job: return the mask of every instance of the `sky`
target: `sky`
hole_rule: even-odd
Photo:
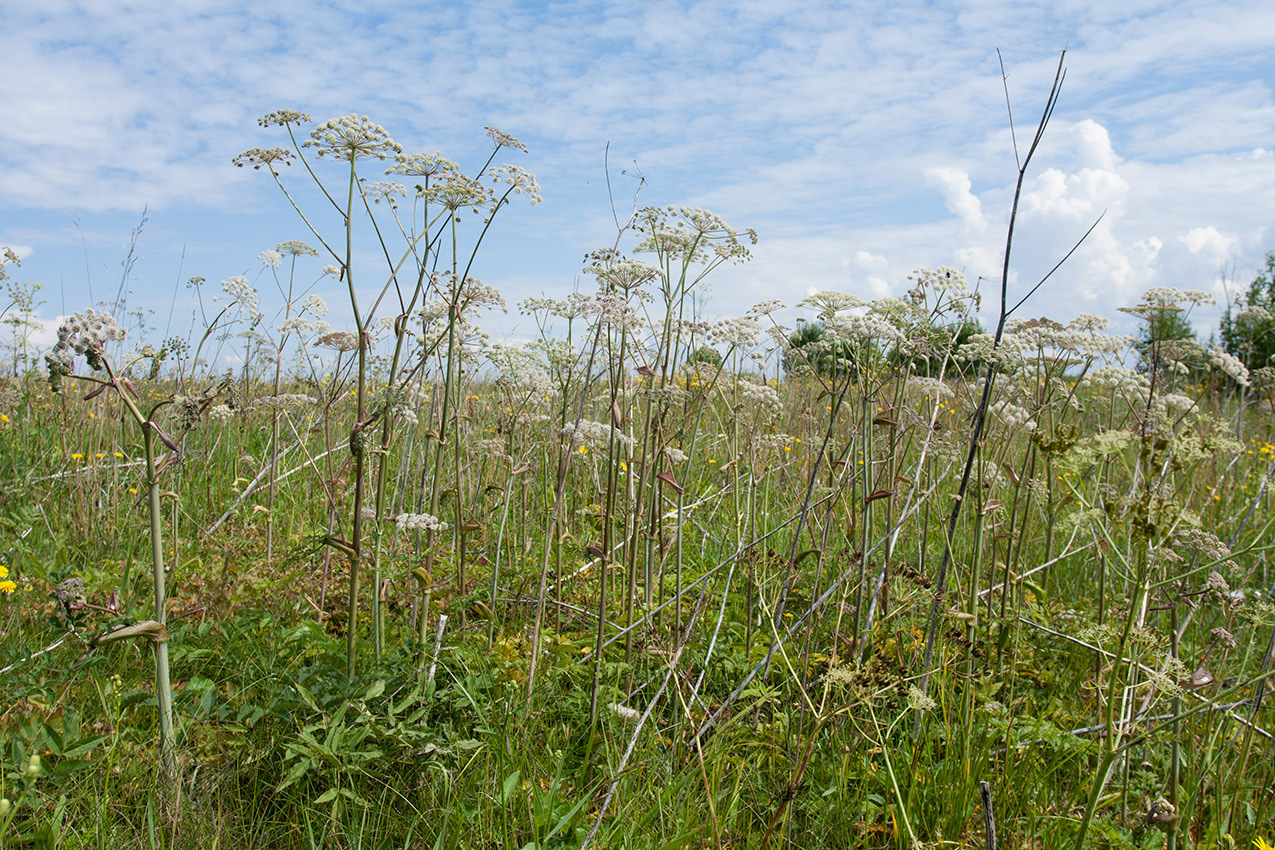
[[[285,143],[280,127],[260,128],[256,119],[276,109],[297,109],[321,120],[354,112],[378,121],[407,152],[438,152],[471,170],[492,151],[483,127],[494,126],[520,139],[529,152],[503,150],[500,157],[537,175],[544,203],[502,209],[472,272],[502,292],[511,309],[485,324],[495,340],[520,341],[536,334],[513,305],[529,296],[563,297],[592,283],[581,271],[585,254],[616,242],[615,218],[638,204],[700,206],[760,235],[749,262],[715,271],[703,310],[708,318],[734,316],[771,297],[793,304],[812,292],[834,288],[868,298],[904,294],[914,269],[952,265],[990,292],[998,289],[1017,165],[1006,102],[1007,87],[1020,153],[1027,148],[1064,49],[1066,76],[1056,110],[1026,176],[1012,252],[1011,295],[1027,292],[1098,221],[1075,255],[1023,306],[1021,314],[1067,320],[1082,312],[1108,315],[1118,331],[1133,332],[1132,319],[1117,311],[1154,285],[1214,291],[1220,302],[1250,281],[1275,243],[1275,6],[1264,0],[1210,2],[978,0],[957,3],[710,0],[703,2],[399,2],[373,13],[340,2],[190,0],[0,2],[0,85],[7,109],[0,127],[0,242],[23,258],[12,278],[39,282],[46,341],[62,316],[127,293],[127,309],[144,312],[153,338],[188,332],[196,306],[188,278],[206,277],[205,293],[240,273],[257,283],[263,304],[278,307],[282,299],[257,255],[291,238],[316,243],[265,172],[231,165],[237,153]],[[340,326],[342,293],[326,279],[316,284]],[[1215,330],[1219,307],[1191,315],[1202,338]],[[320,229],[332,236],[339,221],[310,206]],[[310,203],[300,166],[283,175]],[[143,212],[130,270],[122,267]],[[339,168],[323,166],[320,175],[339,183]]]

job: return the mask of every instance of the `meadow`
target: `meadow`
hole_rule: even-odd
[[[43,360],[15,344],[10,375],[0,382],[0,673],[5,695],[0,725],[0,846],[270,848],[1261,847],[1275,834],[1275,720],[1267,693],[1275,659],[1271,548],[1275,373],[1193,340],[1112,335],[1103,316],[1023,318],[1030,307],[1002,281],[976,286],[951,267],[917,271],[901,299],[822,291],[798,304],[805,320],[785,328],[777,301],[716,321],[701,294],[720,267],[746,261],[755,235],[700,209],[633,205],[613,244],[586,257],[587,290],[513,304],[541,334],[527,346],[492,345],[480,328],[504,298],[470,273],[487,231],[540,191],[530,173],[496,161],[524,150],[518,140],[490,127],[492,158],[469,174],[439,155],[405,154],[382,127],[356,115],[321,123],[286,110],[264,117],[282,146],[239,156],[293,200],[305,237],[261,252],[262,278],[190,283],[199,321],[191,335],[157,340],[104,305],[69,318]],[[1207,293],[1154,289],[1128,310],[1148,327],[1189,312]],[[352,323],[335,329],[313,287],[333,279],[348,289]],[[33,311],[33,293],[10,285],[12,316]],[[357,264],[359,239],[385,255],[378,268]],[[999,323],[985,332],[974,319],[989,304]],[[1019,175],[1047,126],[1052,98]]]

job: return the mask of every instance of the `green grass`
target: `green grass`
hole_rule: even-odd
[[[568,448],[553,421],[506,427],[510,396],[488,379],[466,384],[459,483],[446,477],[444,501],[461,499],[467,585],[456,583],[462,536],[450,532],[429,544],[384,528],[385,641],[378,659],[370,640],[370,599],[360,599],[359,674],[346,678],[344,562],[325,558],[328,473],[348,507],[350,459],[338,446],[331,473],[303,469],[278,488],[269,514],[260,488],[212,535],[205,534],[269,456],[270,415],[251,412],[189,432],[165,502],[172,557],[169,627],[181,782],[173,789],[159,781],[152,652],[145,640],[91,647],[93,637],[145,615],[150,589],[136,455],[110,398],[51,397],[34,376],[0,437],[5,467],[4,530],[17,591],[4,599],[5,765],[11,789],[31,753],[42,755],[45,773],[22,799],[9,833],[31,838],[55,824],[59,846],[579,846],[613,780],[619,787],[596,839],[600,846],[907,846],[907,828],[925,845],[982,846],[977,781],[991,781],[1000,837],[1007,846],[1068,847],[1095,781],[1104,723],[1132,732],[1097,803],[1093,837],[1116,846],[1154,846],[1163,835],[1145,823],[1151,802],[1167,794],[1172,745],[1180,744],[1178,823],[1186,846],[1218,846],[1227,832],[1242,840],[1270,818],[1271,741],[1247,731],[1249,704],[1124,725],[1129,710],[1149,719],[1252,697],[1274,618],[1266,598],[1269,496],[1257,494],[1271,461],[1269,418],[1243,416],[1227,393],[1202,388],[1199,413],[1181,424],[1153,468],[1170,470],[1172,488],[1130,500],[1153,446],[1122,436],[1119,450],[1096,459],[1082,449],[1128,412],[1093,388],[1079,394],[1081,409],[1045,407],[1065,448],[1026,432],[992,431],[983,472],[954,540],[952,592],[937,623],[927,710],[916,710],[936,560],[957,477],[951,470],[973,402],[958,381],[936,417],[954,423],[935,433],[924,427],[935,406],[887,373],[874,387],[853,383],[830,430],[828,397],[809,379],[778,383],[784,410],[768,427],[739,427],[734,375],[679,378],[688,392],[676,419],[701,423],[686,464],[672,472],[685,494],[658,482],[662,518],[682,502],[681,521],[637,522],[621,506],[634,495],[622,475],[641,455],[608,461],[605,444]],[[539,673],[527,693],[536,596],[557,453],[569,456],[561,524],[550,555]],[[326,450],[325,431],[349,433],[348,403],[288,416],[303,444],[285,457],[284,475]],[[1227,540],[1248,516],[1222,574],[1244,601],[1203,590],[1217,557],[1172,536],[1196,524]],[[602,570],[587,550],[612,525],[603,654],[595,664]],[[430,460],[404,435],[390,460],[397,481],[417,481]],[[429,566],[429,640],[420,648],[412,616],[423,600],[411,570]],[[84,579],[87,608],[60,610],[49,594],[68,575]],[[417,668],[441,613],[449,616],[433,681]],[[859,577],[887,569],[870,630]],[[668,680],[618,774],[636,725],[612,706],[640,711]],[[1161,677],[1171,624],[1188,618],[1172,674]],[[1184,693],[1173,685],[1200,665],[1219,683]],[[779,635],[787,636],[768,668],[732,697]],[[590,392],[584,409],[605,422],[606,396]],[[761,454],[752,445],[769,432],[790,435]],[[513,461],[475,447],[496,435]],[[265,559],[265,523],[274,524],[276,558]],[[791,539],[813,479],[801,542]],[[162,397],[174,388],[159,380],[141,390]],[[1150,556],[1159,546],[1179,552],[1182,562]],[[881,546],[901,521],[889,562]],[[498,555],[502,566],[492,607],[491,577]],[[779,632],[770,624],[788,587]],[[1121,634],[1145,596],[1146,614]],[[864,492],[896,491],[865,505]],[[56,650],[26,658],[64,635]]]

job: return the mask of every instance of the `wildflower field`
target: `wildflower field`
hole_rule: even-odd
[[[366,848],[1267,847],[1275,815],[1272,574],[1275,371],[1219,346],[1153,332],[1211,296],[1201,292],[1154,289],[1127,308],[1150,332],[1136,338],[1110,334],[1108,316],[1028,317],[1031,303],[999,281],[976,287],[950,267],[917,271],[902,297],[871,301],[832,291],[718,320],[698,294],[718,268],[745,261],[755,236],[699,209],[640,206],[585,263],[589,286],[512,305],[470,273],[488,229],[539,200],[534,176],[498,160],[522,151],[518,140],[492,129],[493,157],[470,175],[439,155],[406,154],[379,125],[353,115],[314,125],[306,114],[279,111],[263,118],[281,143],[237,158],[294,198],[307,180],[323,217],[299,200],[287,233],[306,236],[261,252],[262,277],[190,283],[200,322],[190,336],[151,340],[106,305],[68,318],[49,353],[13,349],[11,374],[0,382],[0,763],[0,847]],[[489,343],[483,318],[505,308],[523,312],[540,337],[519,347]],[[348,286],[351,323],[333,328],[315,282]],[[34,310],[10,254],[3,269],[15,316]],[[384,259],[359,266],[353,244],[371,238]]]

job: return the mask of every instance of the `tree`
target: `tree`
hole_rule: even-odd
[[[856,348],[847,340],[836,341],[831,338],[825,326],[820,322],[807,322],[799,320],[798,330],[789,336],[787,349],[782,356],[782,366],[787,375],[813,374],[823,377],[842,376],[855,371],[857,359]]]
[[[1275,251],[1267,252],[1265,269],[1256,276],[1246,291],[1242,293],[1228,306],[1222,318],[1220,331],[1224,350],[1244,363],[1249,370],[1275,365]]]
[[[702,346],[691,353],[687,359],[688,364],[704,363],[710,366],[720,366],[722,361],[722,356],[718,351],[710,346]]]
[[[891,352],[891,363],[900,370],[916,376],[936,377],[941,373],[949,377],[981,373],[987,365],[980,360],[970,361],[958,361],[954,355],[959,348],[969,342],[970,338],[985,332],[977,320],[969,319],[958,323],[943,325],[932,325],[919,328],[913,332],[906,353],[898,348]]]
[[[1196,330],[1184,311],[1176,307],[1168,307],[1149,315],[1144,323],[1139,326],[1134,345],[1139,357],[1139,371],[1150,372],[1154,363],[1162,359],[1164,345],[1182,340],[1197,342]]]

